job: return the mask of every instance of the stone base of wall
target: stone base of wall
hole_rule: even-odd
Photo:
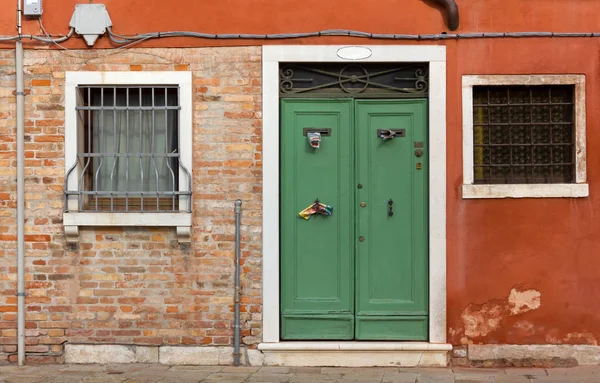
[[[243,347],[241,351],[241,361],[242,365],[259,366],[263,365],[278,366],[350,366],[354,367],[377,366],[447,366],[449,352],[444,350],[386,350],[375,351],[329,350],[256,350]],[[455,346],[451,353],[450,364],[454,366],[485,367],[566,367],[600,365],[600,346],[586,345],[471,345],[467,346]],[[233,365],[233,347],[189,346],[156,346],[65,344],[64,363],[84,364],[133,363],[156,363],[168,365]],[[41,363],[32,359],[31,363]],[[62,359],[53,363],[62,363]]]
[[[455,346],[452,353],[451,363],[455,366],[486,367],[566,367],[600,365],[600,346],[588,345],[470,345],[466,346]]]
[[[364,350],[311,351],[301,350],[268,350],[262,351],[251,349],[242,348],[241,364],[253,366],[329,366],[352,367],[390,366],[413,367],[443,367],[448,365],[448,351],[389,350],[370,351]],[[98,345],[66,344],[65,349],[65,363],[84,364],[153,363],[168,365],[233,365],[233,347],[167,346],[159,346],[155,347],[128,345]]]
[[[138,363],[156,363],[168,365],[233,365],[233,347],[165,346],[108,345],[66,344],[65,349],[65,363],[81,364]],[[241,364],[246,365],[263,365],[262,353],[256,350],[241,348]]]

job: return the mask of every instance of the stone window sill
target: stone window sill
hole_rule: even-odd
[[[589,185],[586,183],[578,184],[506,184],[484,185],[462,184],[462,199],[481,199],[504,198],[581,198],[589,196]]]
[[[79,240],[79,227],[109,227],[113,226],[124,227],[176,227],[178,240],[181,243],[191,243],[191,228],[192,214],[187,212],[165,213],[119,213],[75,212],[65,212],[63,215],[63,225],[68,243],[77,243]]]

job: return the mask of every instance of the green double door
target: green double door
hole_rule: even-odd
[[[426,340],[428,332],[428,210],[427,101],[422,99],[398,100],[308,99],[282,99],[281,104],[281,202],[280,207],[281,265],[281,339],[289,340]],[[316,214],[305,220],[298,213],[316,201],[333,207],[332,215]],[[320,148],[314,148],[309,144],[308,133],[321,132]]]

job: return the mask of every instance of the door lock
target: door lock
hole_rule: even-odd
[[[364,242],[364,240],[365,240],[363,236],[360,236],[359,239],[360,242]]]
[[[388,202],[388,216],[392,217],[394,213],[393,212],[393,201],[391,198]]]
[[[415,156],[417,157],[421,157],[423,154],[423,150],[419,149],[415,150]]]

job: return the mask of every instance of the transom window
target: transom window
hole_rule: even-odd
[[[179,105],[179,86],[148,86],[77,86],[77,120],[79,136],[77,159],[80,168],[77,196],[80,211],[105,211],[160,212],[179,211],[179,195],[189,195],[189,191],[179,191],[180,164]]]
[[[574,93],[574,85],[555,85],[551,86],[473,86],[473,142],[474,184],[524,184],[547,183],[574,183],[574,129],[573,125],[574,109],[573,97]]]

